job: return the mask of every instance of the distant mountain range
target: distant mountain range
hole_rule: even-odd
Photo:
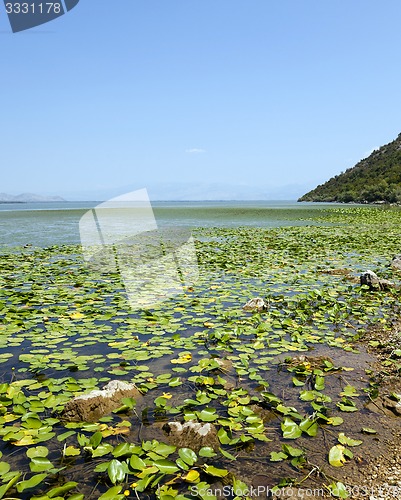
[[[15,196],[4,193],[0,193],[0,203],[20,203],[43,202],[55,202],[66,201],[62,197],[58,196],[44,196],[31,193],[23,193]]]
[[[353,167],[336,176],[302,196],[298,201],[329,202],[387,203],[401,203],[401,133],[395,140],[374,151],[366,158],[362,160]]]

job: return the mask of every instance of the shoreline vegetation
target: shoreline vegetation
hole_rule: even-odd
[[[183,292],[150,309],[131,310],[119,273],[85,266],[80,245],[18,248],[2,247],[0,255],[0,498],[18,498],[22,500],[114,500],[145,498],[161,500],[216,500],[225,486],[235,493],[228,498],[249,499],[257,486],[292,499],[286,492],[319,491],[319,498],[357,498],[356,487],[380,497],[379,488],[394,492],[401,472],[399,454],[401,430],[401,347],[399,323],[401,272],[390,265],[395,254],[401,254],[399,231],[400,209],[343,206],[310,212],[303,226],[270,227],[203,227],[193,230],[200,278]],[[119,406],[92,422],[66,421],[64,410],[76,396],[98,395],[116,382],[134,384],[136,397],[123,397]],[[395,286],[384,289],[361,285],[359,276],[369,269]],[[260,310],[244,310],[243,306],[255,297],[263,298]],[[211,433],[209,442],[199,437]]]
[[[401,133],[395,140],[373,151],[367,158],[363,159],[353,167],[340,174],[333,177],[323,184],[318,186],[301,197],[298,201],[325,202],[350,202],[367,204],[372,203],[401,205]]]
[[[303,203],[307,202],[318,203],[335,203],[349,205],[349,206],[356,205],[364,205],[374,207],[380,206],[389,207],[401,207],[401,202],[391,202],[384,200],[380,200],[369,202],[365,200],[363,201],[344,201],[330,200],[332,201],[327,200],[323,201],[317,200],[304,200],[298,199],[296,203]]]

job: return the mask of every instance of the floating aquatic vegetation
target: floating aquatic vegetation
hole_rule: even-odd
[[[352,363],[335,361],[335,353],[352,356],[357,350],[355,343],[370,323],[384,323],[399,302],[399,290],[369,292],[354,281],[366,267],[399,284],[399,275],[389,267],[393,255],[399,253],[398,210],[347,208],[316,211],[320,225],[274,228],[207,228],[194,231],[199,268],[199,280],[180,294],[150,309],[131,310],[118,272],[85,267],[79,246],[3,250],[0,256],[0,365],[2,369],[0,389],[0,498],[18,495],[23,499],[67,498],[77,500],[91,494],[101,499],[134,498],[142,491],[164,500],[188,498],[190,485],[206,487],[222,479],[245,490],[246,475],[252,471],[238,458],[259,458],[283,465],[283,474],[300,470],[308,464],[311,443],[317,441],[322,463],[338,467],[353,461],[351,447],[364,445],[345,425],[364,406],[366,385],[352,378]],[[137,385],[144,395],[139,402],[127,397],[115,411],[96,422],[63,422],[60,416],[69,399],[99,389],[115,377]],[[171,445],[162,428],[166,422],[212,424],[217,430],[218,447],[204,446],[198,450]],[[252,297],[260,297],[269,307],[254,311],[243,311],[242,306]],[[338,439],[324,449],[322,429],[339,429]],[[378,432],[360,421],[358,425],[365,438]],[[344,495],[341,483],[337,480],[328,487],[338,496]],[[338,274],[331,270],[348,269]]]

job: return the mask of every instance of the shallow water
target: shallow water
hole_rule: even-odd
[[[289,201],[274,201],[242,202],[234,201],[232,202],[153,202],[152,204],[156,220],[159,227],[167,226],[192,228],[197,227],[236,227],[241,226],[272,227],[319,224],[311,219],[318,213],[331,209],[337,205],[330,204],[300,203]],[[79,231],[79,222],[82,216],[89,210],[97,206],[100,202],[65,202],[63,203],[46,203],[0,204],[0,246],[22,246],[28,244],[45,247],[54,245],[71,244],[77,244],[81,242]]]
[[[208,421],[202,413],[208,406],[217,412],[219,427],[229,430],[232,418],[241,424],[233,435],[246,439],[255,434],[251,422],[262,423],[267,441],[257,439],[224,444],[225,451],[237,455],[237,461],[220,455],[210,463],[225,468],[247,484],[275,485],[280,479],[297,477],[303,486],[320,478],[316,475],[303,479],[314,468],[340,480],[343,473],[328,464],[328,451],[337,444],[340,431],[364,441],[354,452],[357,460],[347,462],[346,472],[355,474],[368,453],[375,453],[376,436],[361,434],[361,427],[373,427],[381,439],[385,432],[380,417],[367,409],[370,359],[363,349],[358,354],[351,348],[369,320],[386,319],[398,297],[383,293],[367,294],[343,275],[324,271],[348,267],[356,274],[367,266],[381,273],[392,272],[382,264],[389,261],[399,245],[398,217],[381,211],[358,209],[342,215],[343,205],[340,211],[313,206],[248,206],[167,204],[154,209],[159,221],[176,221],[183,226],[193,220],[229,226],[229,229],[201,229],[195,232],[200,278],[194,285],[151,310],[131,311],[118,274],[85,267],[79,247],[29,248],[2,252],[0,299],[1,311],[0,382],[28,380],[20,392],[2,397],[5,403],[0,442],[4,460],[22,474],[30,474],[25,443],[12,445],[8,436],[20,440],[20,432],[32,432],[31,448],[39,442],[34,434],[39,418],[32,418],[33,429],[22,431],[26,412],[35,409],[42,421],[53,415],[43,403],[50,397],[50,407],[59,408],[58,397],[72,398],[73,393],[101,386],[112,377],[132,381],[149,390],[131,412],[105,418],[112,427],[127,419],[131,425],[123,435],[104,436],[103,442],[116,446],[122,439],[137,443],[154,439],[165,441],[162,425],[167,420],[191,419],[194,412],[201,421]],[[75,480],[86,499],[97,497],[106,490],[107,475],[94,474],[94,466],[111,459],[110,453],[92,460],[76,436],[81,433],[91,436],[99,427],[83,425],[63,442],[45,432],[50,459],[55,466],[68,465],[60,477],[50,476],[51,481]],[[26,220],[43,228],[42,233],[29,232],[43,243],[67,237],[60,220],[69,215],[72,236],[86,207],[76,207],[72,210],[26,210],[4,212],[3,220],[15,221],[10,231],[10,245],[15,245],[15,235],[26,235],[16,221]],[[332,400],[318,410],[301,397],[301,391],[314,389],[313,374],[302,371],[296,384],[285,357],[330,357],[336,369],[324,373],[325,387],[315,390]],[[292,406],[300,410],[300,419],[316,419],[316,411],[327,412],[329,418],[341,416],[344,422],[338,426],[320,421],[316,437],[305,432],[293,442],[285,438],[281,426]],[[289,443],[303,451],[311,468],[296,470],[290,460],[272,461],[269,454],[280,452]],[[242,305],[253,296],[265,297],[270,307],[260,315],[242,311]],[[349,385],[359,392],[351,395],[359,413],[340,409],[343,390]],[[79,447],[80,457],[63,459],[63,444]],[[275,409],[263,392],[271,392],[283,402],[281,409]],[[63,422],[48,422],[58,437],[67,429]],[[212,363],[217,357],[227,362],[220,375]],[[50,484],[47,479],[34,493],[43,494]],[[140,493],[141,500],[156,498],[150,491]],[[350,227],[349,220],[359,215],[360,219]],[[271,228],[284,223],[296,227]],[[383,221],[389,228],[383,238]],[[325,227],[313,225],[313,217]],[[59,229],[51,231],[49,220]],[[29,492],[19,498],[32,498]],[[254,227],[265,224],[267,230]],[[203,459],[197,467],[202,470]]]

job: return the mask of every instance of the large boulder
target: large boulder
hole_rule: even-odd
[[[163,427],[163,430],[167,433],[170,443],[178,447],[185,447],[197,452],[203,447],[210,447],[217,451],[220,446],[216,428],[212,423],[202,423],[191,420],[184,423],[176,422],[175,421],[166,423]]]
[[[80,422],[80,421],[89,422],[95,422],[104,416],[109,414],[121,406],[123,398],[130,397],[137,399],[142,396],[134,384],[121,381],[115,380],[110,382],[101,390],[94,390],[87,394],[78,396],[68,402],[65,407],[62,413],[62,420]]]
[[[392,260],[391,265],[391,266],[393,269],[401,271],[401,254],[397,255],[395,255]]]
[[[388,280],[379,278],[374,272],[368,270],[360,275],[360,284],[369,286],[370,290],[375,289],[385,290],[394,287],[394,283]]]

